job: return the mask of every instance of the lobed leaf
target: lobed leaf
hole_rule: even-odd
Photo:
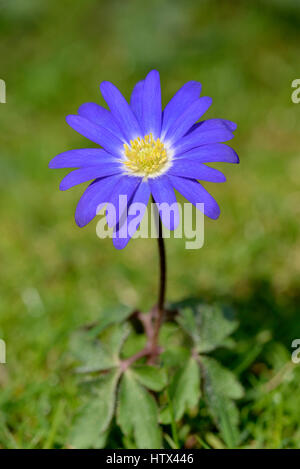
[[[129,325],[125,323],[118,325],[114,325],[104,330],[99,338],[91,338],[90,334],[86,331],[80,331],[75,334],[74,335],[71,342],[71,350],[75,358],[83,364],[75,370],[79,373],[89,373],[113,368],[119,366],[119,357],[122,346],[130,331]]]
[[[158,411],[156,402],[152,395],[139,383],[131,370],[127,370],[124,374],[120,386],[117,411],[117,420],[118,424],[125,435],[129,436],[133,434],[138,449],[160,449],[162,446],[162,437],[160,428],[158,424]]]
[[[119,306],[102,312],[96,326],[93,329],[93,333],[97,335],[101,333],[104,329],[111,325],[121,323],[127,319],[132,313],[132,309],[128,306],[123,305],[119,305]]]
[[[192,409],[198,405],[200,394],[200,372],[198,364],[194,358],[190,357],[189,359],[175,374],[170,385],[169,396],[172,403],[174,417],[176,421],[180,420],[186,411]],[[167,411],[165,411],[165,418],[167,414]]]
[[[79,449],[104,447],[106,439],[106,432],[110,423],[114,412],[117,386],[120,374],[118,370],[114,370],[99,377],[97,381],[97,385],[93,381],[93,390],[97,392],[89,399],[88,403],[84,405],[76,418],[69,435],[68,441],[71,446]]]
[[[209,385],[216,392],[220,395],[225,396],[231,399],[240,399],[244,394],[243,388],[235,376],[233,372],[224,367],[216,360],[210,357],[205,357],[201,356],[200,360],[204,370],[204,374],[205,380]]]
[[[158,367],[143,365],[145,366],[140,366],[132,368],[132,372],[135,378],[144,386],[149,389],[157,392],[162,390],[167,384],[167,377],[166,370],[162,368],[156,368]]]
[[[225,441],[228,447],[232,448],[236,447],[239,441],[239,429],[238,431],[239,416],[238,411],[232,399],[240,399],[243,395],[243,389],[233,373],[225,368],[212,358],[206,357],[200,357],[201,366],[203,371],[204,391],[206,401],[211,414]]]
[[[195,304],[193,305],[179,307],[179,313],[176,319],[179,324],[192,339],[196,348],[199,353],[206,353],[222,346],[232,345],[231,340],[228,344],[228,336],[234,332],[238,325],[237,321],[235,321],[231,312],[227,309],[216,306],[211,306],[203,304]]]

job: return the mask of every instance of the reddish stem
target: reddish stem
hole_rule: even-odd
[[[166,288],[166,256],[162,230],[162,225],[160,217],[158,217],[159,221],[158,245],[159,255],[160,276],[159,285],[158,302],[156,306],[147,314],[138,313],[137,316],[140,321],[143,325],[147,339],[147,344],[143,349],[127,359],[121,362],[121,371],[123,372],[135,362],[141,358],[148,357],[147,364],[155,364],[158,355],[162,352],[162,348],[158,345],[160,328],[162,324],[165,311],[164,308]]]

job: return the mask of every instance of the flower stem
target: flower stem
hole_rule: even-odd
[[[153,365],[156,363],[157,358],[162,351],[162,349],[158,343],[160,327],[161,327],[163,321],[165,309],[164,310],[166,287],[166,257],[162,226],[160,217],[158,217],[159,222],[158,231],[158,240],[159,262],[160,271],[159,278],[158,300],[157,305],[155,305],[149,313],[145,315],[138,312],[134,313],[143,325],[147,338],[147,342],[144,348],[129,358],[121,362],[121,370],[123,374],[130,366],[143,357],[148,357],[147,363]]]
[[[162,223],[160,217],[158,217],[159,222],[158,233],[158,239],[159,261],[160,272],[159,283],[159,288],[157,308],[157,313],[156,320],[154,325],[154,329],[153,344],[154,348],[158,346],[158,339],[160,328],[162,324],[164,313],[164,308],[166,288],[166,256],[165,247],[162,230]]]

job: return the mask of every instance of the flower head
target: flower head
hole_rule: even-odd
[[[204,212],[209,218],[217,219],[220,213],[219,206],[199,181],[224,182],[226,177],[219,171],[206,165],[206,163],[221,162],[238,163],[239,159],[234,150],[223,143],[233,138],[236,124],[225,119],[211,119],[199,121],[210,106],[212,101],[210,97],[200,97],[201,83],[194,81],[187,82],[173,97],[162,112],[159,72],[153,70],[134,87],[129,104],[115,86],[109,82],[101,82],[100,89],[110,111],[95,103],[86,103],[79,107],[77,115],[69,115],[66,119],[68,124],[78,132],[103,148],[70,150],[56,156],[49,164],[49,168],[76,168],[61,181],[60,189],[65,190],[84,182],[92,181],[83,194],[76,208],[75,219],[78,226],[85,226],[95,217],[100,206],[109,203],[117,205],[119,196],[127,195],[126,217],[132,204],[138,202],[146,206],[151,194],[157,204],[166,203],[171,205],[176,203],[174,189],[181,193],[192,204],[204,204]],[[114,221],[108,220],[108,224],[114,227],[116,236],[112,239],[116,248],[123,248],[129,242],[130,234],[118,238],[119,221],[117,217]],[[179,211],[170,219],[160,212],[163,224],[170,229],[175,229],[179,221]]]

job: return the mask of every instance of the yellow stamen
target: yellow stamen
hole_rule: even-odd
[[[130,145],[124,144],[125,155],[127,159],[122,162],[131,173],[145,177],[154,177],[160,173],[168,163],[168,158],[166,150],[160,139],[154,140],[153,136],[151,133],[143,138],[139,137],[130,141]]]

